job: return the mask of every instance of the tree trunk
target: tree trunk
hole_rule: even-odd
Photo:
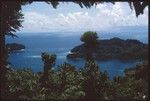
[[[0,73],[1,71],[0,75],[1,87],[1,91],[0,89],[1,93],[0,91],[2,100],[4,96],[6,96],[5,90],[6,92],[5,87],[6,89],[6,85],[5,82],[6,84],[6,79],[5,74],[6,76],[6,70],[7,56],[5,46],[5,35],[1,33],[0,36]]]
[[[7,99],[5,97],[7,96],[6,91],[6,76],[5,78],[7,67],[6,69],[7,61],[7,52],[5,46],[5,35],[4,30],[2,26],[3,26],[3,17],[2,10],[3,6],[2,8],[2,2],[1,5],[1,13],[0,11],[1,15],[0,20],[1,24],[0,27],[1,25],[0,30],[0,73],[1,71],[0,75],[0,79],[1,83],[0,88],[1,86],[0,91],[1,95],[1,99]]]

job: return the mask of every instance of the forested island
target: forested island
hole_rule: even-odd
[[[19,51],[26,48],[25,47],[25,46],[21,44],[17,43],[8,43],[7,45],[6,43],[6,47],[9,53],[10,52]]]
[[[71,51],[71,53],[67,55],[67,57],[68,59],[83,58],[85,54],[87,51],[91,53],[92,53],[92,57],[97,60],[103,60],[114,59],[125,60],[129,60],[144,59],[144,60],[148,59],[148,45],[141,42],[139,40],[131,39],[124,40],[116,37],[113,37],[115,38],[102,40],[97,39],[96,38],[97,42],[95,46],[93,47],[92,45],[88,47],[87,46],[86,42],[73,48]],[[94,39],[86,39],[90,42]],[[97,37],[96,35],[95,37]]]

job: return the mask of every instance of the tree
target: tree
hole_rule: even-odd
[[[8,89],[7,93],[5,93],[5,96],[8,96],[4,99],[9,100],[25,100],[29,99],[38,98],[40,95],[40,91],[41,91],[39,83],[39,76],[40,78],[39,74],[32,72],[32,70],[30,69],[20,69],[14,70],[16,69],[12,69],[8,70],[6,74],[7,80],[6,85],[7,83]]]
[[[84,52],[83,57],[87,60],[93,60],[93,55],[92,55],[94,51],[94,49],[95,51],[97,46],[98,46],[99,41],[98,40],[98,36],[96,32],[90,31],[85,32],[81,37],[80,39],[83,43],[84,41]]]
[[[96,32],[89,31],[85,32],[81,37],[80,40],[86,44],[89,45],[95,45],[96,44],[98,40],[97,41],[98,37],[98,36]]]
[[[105,96],[104,95],[106,91],[106,89],[108,86],[107,79],[108,81],[108,76],[106,72],[102,73],[104,72],[101,72],[98,66],[94,60],[87,60],[85,64],[84,70],[83,73],[84,78],[83,89],[85,93],[85,99],[98,100],[98,99],[100,100],[104,99]]]
[[[0,20],[1,25],[0,42],[0,66],[1,76],[0,74],[1,80],[1,91],[4,91],[2,92],[1,93],[1,97],[5,98],[5,90],[4,92],[5,87],[5,83],[4,83],[6,79],[5,78],[6,71],[7,59],[7,52],[5,46],[5,35],[10,35],[14,36],[17,29],[18,31],[21,26],[21,24],[23,20],[23,14],[21,12],[21,6],[30,3],[32,3],[32,1],[25,1],[20,0],[16,1],[6,1],[0,2],[1,6],[1,17],[0,15],[1,22]],[[136,16],[143,14],[144,8],[149,5],[149,0],[141,2],[141,1],[128,2],[131,8],[134,7],[136,14]],[[75,1],[77,0],[73,1],[73,2],[78,4],[82,9],[84,5],[87,8],[89,8],[95,4],[96,6],[99,3],[103,2],[101,1],[98,2],[96,1],[91,0],[87,1]],[[48,4],[52,4],[52,5],[55,9],[59,3],[57,2],[59,1],[55,1],[51,0],[53,1],[47,1]],[[115,2],[111,2],[114,4],[115,4]]]
[[[54,54],[49,54],[44,52],[43,54],[42,52],[41,58],[42,56],[42,60],[44,63],[44,75],[43,75],[45,79],[48,78],[48,72],[53,68],[51,67],[55,65],[56,57],[56,55]]]
[[[52,67],[53,66],[55,65],[56,57],[56,55],[54,54],[49,54],[44,52],[43,54],[42,52],[41,58],[42,56],[42,60],[44,63],[44,73],[48,72]]]
[[[73,100],[83,98],[84,94],[85,95],[83,91],[82,90],[83,77],[82,73],[77,70],[76,67],[68,63],[64,62],[63,64],[58,67],[60,68],[58,72],[60,80],[61,81],[60,86],[57,86],[58,90],[61,91],[60,96],[56,98],[60,98],[57,100],[68,100],[66,99]]]
[[[10,1],[6,1],[0,2],[1,4],[1,25],[0,42],[1,42],[0,49],[0,62],[1,70],[6,69],[4,68],[6,65],[7,55],[5,47],[5,35],[13,35],[13,37],[15,32],[16,32],[17,29],[18,31],[21,26],[21,23],[23,18],[23,14],[21,12],[21,6],[27,4],[34,2],[32,1],[26,1],[22,0],[24,1],[14,1],[16,2]],[[132,2],[134,1],[128,1],[129,4],[131,9],[135,8],[134,9],[136,13],[136,17],[137,16],[141,14],[143,14],[143,12],[146,6],[148,6],[149,2],[150,1],[146,1],[140,2],[142,1],[138,1]],[[99,3],[104,3],[101,1],[91,1],[93,0],[85,1],[75,1],[77,0],[71,2],[77,3],[82,9],[85,5],[86,8],[90,8],[91,6],[96,5]],[[55,9],[59,3],[58,1],[46,1],[46,3],[51,4]],[[114,4],[116,3],[112,1],[111,1],[110,2]],[[2,72],[2,74],[0,75],[6,74]]]
[[[5,1],[1,2],[1,18],[0,16],[1,22],[0,20],[1,25],[0,42],[0,69],[1,73],[0,75],[2,84],[1,82],[1,90],[4,92],[1,92],[1,98],[4,99],[8,97],[5,97],[5,91],[7,91],[6,88],[6,84],[5,86],[6,79],[5,75],[7,71],[6,64],[7,66],[7,59],[8,55],[7,50],[5,44],[5,36],[8,35],[14,36],[17,29],[18,31],[19,29],[22,25],[21,24],[23,20],[23,15],[21,11],[21,5],[26,4],[21,1],[11,2],[13,1]]]
[[[56,55],[54,54],[49,54],[44,52],[43,54],[42,52],[41,58],[42,56],[42,60],[44,63],[44,72],[40,79],[41,85],[43,87],[46,89],[45,94],[45,99],[48,99],[49,86],[51,86],[51,84],[49,84],[49,79],[53,78],[52,77],[50,69],[51,71],[52,67],[53,65],[54,67],[56,60]]]

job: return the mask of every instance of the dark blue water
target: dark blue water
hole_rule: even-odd
[[[41,52],[55,53],[57,56],[56,67],[61,64],[65,62],[67,62],[74,65],[78,68],[83,68],[85,61],[82,59],[68,60],[67,61],[66,56],[72,48],[82,43],[80,41],[80,34],[68,36],[62,36],[57,34],[55,35],[46,35],[46,33],[43,37],[43,34],[38,35],[34,36],[32,36],[32,34],[29,36],[19,35],[19,38],[11,39],[13,38],[7,38],[7,43],[9,43],[14,42],[23,44],[27,47],[26,48],[24,51],[20,51],[15,53],[10,54],[9,59],[9,60],[11,63],[13,68],[31,68],[34,72],[43,71],[43,64],[41,60]],[[105,69],[108,73],[110,78],[116,76],[125,74],[123,72],[125,68],[130,68],[134,66],[137,62],[135,61],[123,61],[125,62],[118,60],[110,60],[106,61],[97,61],[98,64],[100,68],[100,70],[105,71]],[[102,35],[100,36],[103,38],[106,36]],[[127,37],[119,37],[122,38],[127,39]],[[112,37],[107,37],[110,38]]]

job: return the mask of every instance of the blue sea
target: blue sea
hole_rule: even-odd
[[[83,43],[80,40],[80,36],[81,36],[83,32],[53,32],[49,33],[40,33],[36,34],[32,33],[18,33],[18,38],[14,38],[8,37],[6,38],[6,42],[9,43],[13,42],[22,44],[26,46],[25,50],[23,50],[16,52],[10,54],[8,59],[12,66],[12,67],[17,69],[20,68],[31,68],[34,72],[38,72],[43,71],[43,63],[41,59],[41,52],[55,53],[57,56],[57,58],[55,68],[58,68],[58,65],[60,65],[65,62],[67,62],[75,66],[79,69],[84,67],[85,61],[82,59],[68,60],[67,61],[66,56],[70,51],[70,50],[76,46],[77,46]],[[135,66],[137,62],[138,61],[128,61],[112,60],[109,60],[105,61],[97,61],[97,65],[98,64],[101,71],[107,71],[108,74],[110,78],[113,78],[115,76],[120,76],[124,75],[124,70],[127,68],[131,68]],[[148,41],[148,35],[146,34],[137,33],[133,35],[132,33],[125,34],[121,33],[102,33],[100,34],[99,35],[100,39],[109,39],[114,37],[118,37],[124,39],[137,39],[141,41],[142,42],[147,43]]]

